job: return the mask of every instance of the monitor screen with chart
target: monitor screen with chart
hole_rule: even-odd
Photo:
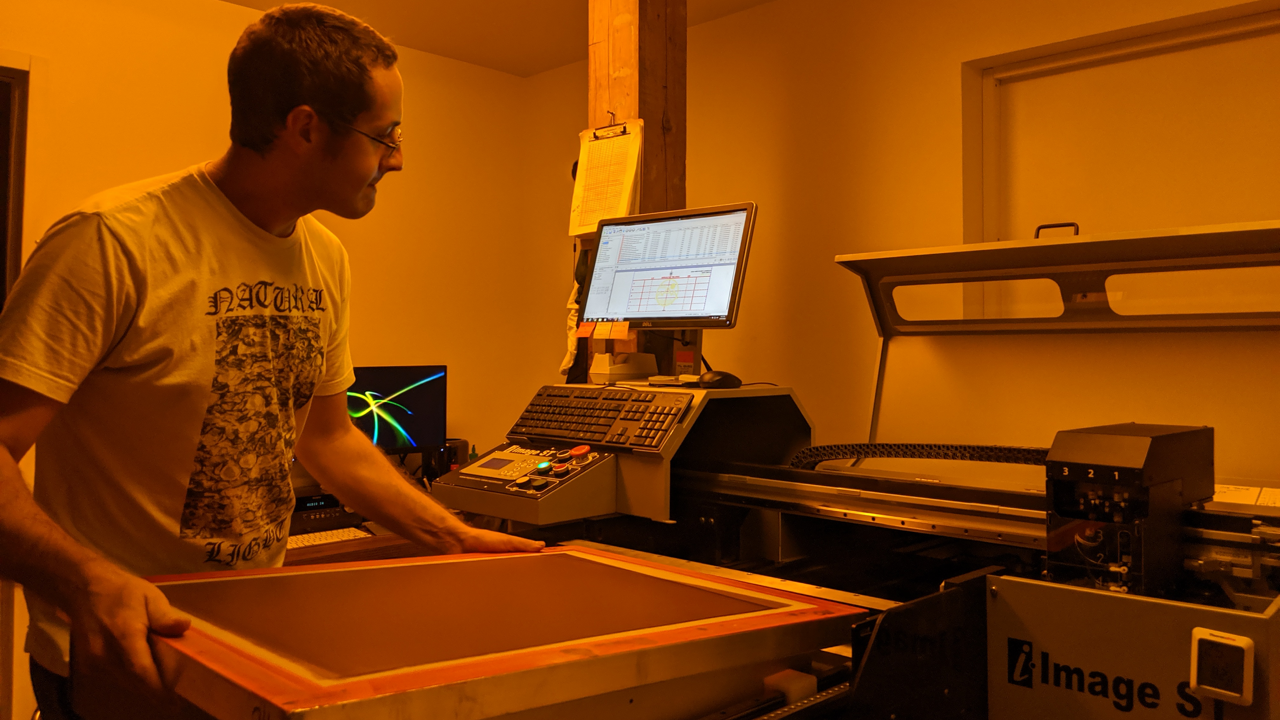
[[[649,214],[602,221],[600,225],[600,239],[581,314],[582,322],[605,322],[628,321],[639,327],[680,329],[693,328],[729,328],[735,324],[755,215],[755,203],[740,204]]]

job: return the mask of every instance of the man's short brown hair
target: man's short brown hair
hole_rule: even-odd
[[[231,141],[262,154],[270,147],[290,112],[300,105],[308,105],[339,134],[362,113],[370,109],[374,101],[369,88],[372,67],[392,68],[398,58],[395,48],[387,39],[361,20],[326,6],[306,3],[279,6],[269,11],[243,32],[227,63],[232,114]]]

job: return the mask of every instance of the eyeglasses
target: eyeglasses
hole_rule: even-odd
[[[392,130],[392,143],[361,130],[349,124],[343,124],[348,128],[370,139],[379,144],[384,146],[390,150],[389,156],[400,148],[403,138],[402,129],[398,126]]]

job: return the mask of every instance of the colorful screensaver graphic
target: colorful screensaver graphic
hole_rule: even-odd
[[[417,443],[404,427],[405,416],[412,416],[413,412],[395,399],[414,389],[444,377],[445,372],[438,372],[384,396],[375,391],[355,392],[347,392],[348,400],[348,412],[352,419],[368,427],[371,419],[373,443],[381,446],[392,445],[396,447],[417,447]],[[393,433],[394,440],[391,444],[384,435],[388,432]],[[397,419],[397,414],[401,415],[401,419]]]

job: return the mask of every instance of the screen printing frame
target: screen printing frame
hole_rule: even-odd
[[[350,713],[404,713],[427,716],[444,708],[467,707],[462,717],[483,718],[572,701],[642,685],[798,655],[841,642],[863,609],[585,548],[551,548],[543,554],[562,553],[741,598],[756,598],[775,607],[753,612],[625,632],[345,678],[330,678],[197,618],[181,638],[153,637],[153,649],[166,684],[216,718],[285,719],[350,717]],[[537,558],[532,554],[477,555],[471,554],[287,568],[207,573],[149,578],[158,585],[224,581],[246,576],[291,573],[356,571],[379,567],[449,562],[480,562],[501,558]],[[487,698],[479,708],[474,698]]]
[[[757,207],[753,201],[708,207],[667,211],[601,220],[598,226],[597,238],[602,238],[606,227],[642,224],[665,220],[697,218],[746,211],[743,231],[726,318],[721,320],[686,317],[682,318],[626,317],[602,322],[628,322],[637,328],[682,330],[687,329],[733,328],[736,324],[746,272],[746,266],[754,230]],[[586,315],[598,251],[591,253],[586,283],[580,305],[583,322],[588,322]]]

